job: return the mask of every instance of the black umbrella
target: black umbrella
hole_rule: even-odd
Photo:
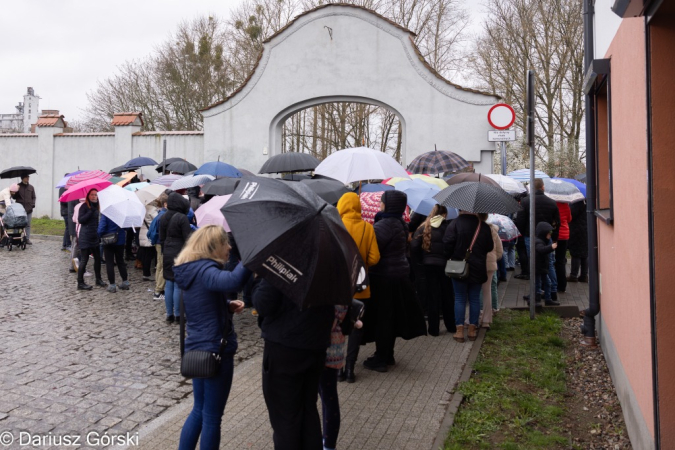
[[[288,181],[295,181],[310,180],[311,176],[303,174],[300,174],[290,173],[283,176],[282,179]]]
[[[0,174],[0,179],[6,179],[19,177],[20,178],[24,177],[24,176],[37,173],[35,169],[31,167],[27,166],[16,166],[3,170]]]
[[[463,182],[444,189],[435,195],[433,198],[446,207],[450,207],[473,213],[490,213],[506,215],[519,211],[521,206],[507,193],[503,189],[485,183],[473,182]]]
[[[296,172],[309,171],[313,170],[319,165],[320,161],[311,155],[303,153],[289,152],[273,156],[266,161],[259,172],[260,174],[267,173],[275,173]]]
[[[336,209],[319,198],[304,183],[291,183],[260,177],[244,177],[226,205],[221,209],[232,231],[244,265],[264,278],[303,308],[320,305],[350,304],[357,285],[365,280],[365,268],[358,249],[351,235],[346,230]]]
[[[301,183],[306,184],[314,193],[327,202],[333,205],[335,205],[344,194],[350,192],[345,185],[338,181],[326,178],[324,179],[316,179],[302,180]]]
[[[155,169],[160,174],[163,170],[164,163],[167,166],[173,162],[184,161],[184,160],[185,159],[176,157],[174,158],[168,158],[157,165]]]
[[[243,175],[255,176],[255,174],[245,169],[239,168],[236,169]]]
[[[204,195],[225,195],[232,194],[236,188],[239,184],[241,180],[240,178],[229,178],[225,177],[207,183],[202,186],[201,190]]]
[[[180,173],[184,174],[188,172],[195,171],[199,168],[185,160],[180,160],[172,162],[166,166],[166,170],[176,173]]]
[[[124,165],[113,168],[109,172],[110,174],[126,172],[133,171],[138,169],[141,167],[132,166],[128,168]]]

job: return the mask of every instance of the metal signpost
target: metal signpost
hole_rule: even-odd
[[[515,130],[507,130],[512,126],[515,121],[515,112],[511,106],[502,102],[493,106],[488,113],[488,121],[490,125],[498,131],[488,131],[488,142],[501,142],[501,155],[502,175],[506,175],[507,158],[506,157],[506,142],[516,140],[516,135]]]
[[[535,169],[534,143],[535,97],[534,91],[535,87],[535,76],[533,71],[529,70],[527,74],[527,142],[530,152],[530,185],[529,189],[530,207],[529,225],[530,229],[529,237],[530,241],[529,257],[530,275],[529,307],[531,320],[535,318],[535,313],[536,297],[538,293],[536,290],[536,266],[535,259],[536,255],[535,246],[535,240],[536,236],[535,231],[535,193],[534,189]]]

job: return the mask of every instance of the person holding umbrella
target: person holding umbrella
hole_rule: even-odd
[[[118,225],[104,214],[101,215],[98,227],[98,235],[102,242],[107,274],[109,283],[107,291],[111,293],[117,293],[117,288],[115,281],[115,274],[114,269],[116,264],[122,281],[118,288],[122,290],[129,290],[130,284],[128,281],[128,276],[126,264],[124,260],[124,250],[126,235],[125,231]],[[115,239],[111,242],[106,242],[106,238]]]
[[[98,234],[98,229],[100,214],[100,209],[97,189],[92,189],[88,191],[85,202],[80,207],[78,217],[78,222],[80,226],[79,237],[78,239],[81,253],[81,257],[78,270],[78,279],[77,290],[91,290],[93,286],[87,285],[83,280],[90,254],[94,256],[94,269],[97,286],[104,287],[108,285],[101,279],[101,265],[100,242]]]
[[[26,242],[29,246],[33,243],[30,241],[32,213],[35,207],[36,200],[35,189],[29,182],[29,175],[26,174],[22,176],[21,182],[19,184],[19,189],[16,194],[16,202],[22,205],[26,211],[28,224],[25,229],[26,235],[28,240]]]

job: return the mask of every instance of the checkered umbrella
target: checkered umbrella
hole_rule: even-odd
[[[75,175],[68,179],[65,187],[69,188],[83,181],[88,180],[94,179],[109,180],[113,176],[109,174],[100,170],[91,170],[93,171],[88,171]]]
[[[490,213],[507,215],[518,211],[520,208],[519,204],[507,193],[502,189],[485,183],[469,182],[463,182],[449,187],[436,194],[433,198],[443,205],[472,213]]]
[[[558,179],[543,179],[545,190],[545,195],[560,203],[574,203],[579,201],[583,201],[585,197],[576,186],[569,182]]]
[[[470,165],[464,158],[450,151],[441,151],[435,150],[420,155],[413,160],[408,167],[408,170],[416,174],[435,174],[448,172],[450,173],[459,171],[469,167]]]

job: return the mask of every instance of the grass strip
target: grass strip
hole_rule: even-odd
[[[42,217],[44,218],[32,219],[31,224],[31,234],[42,235],[63,236],[65,229],[65,222],[61,219],[51,219]]]
[[[445,443],[445,450],[474,449],[558,449],[569,448],[569,440],[563,432],[563,423],[566,387],[565,374],[565,341],[561,338],[562,320],[553,313],[539,314],[534,321],[529,319],[529,313],[524,311],[504,310],[495,315],[493,324],[484,341],[470,380],[461,384],[458,389],[465,397]]]

